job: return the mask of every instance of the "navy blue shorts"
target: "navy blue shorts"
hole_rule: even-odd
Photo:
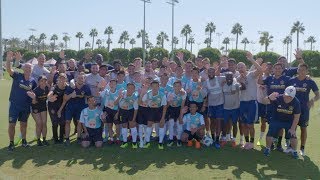
[[[223,112],[224,118],[224,122],[227,123],[228,123],[231,118],[233,124],[237,123],[237,122],[239,118],[239,113],[240,115],[239,110],[240,112],[239,108],[235,109],[229,110],[224,109],[224,114]]]
[[[65,117],[66,121],[71,121],[72,119],[77,121],[80,120],[80,116],[81,112],[84,108],[87,108],[84,106],[74,106],[68,105],[66,108],[65,113]]]
[[[149,121],[156,123],[159,123],[162,117],[163,110],[163,106],[162,106],[158,108],[149,108],[148,118],[148,122]]]
[[[86,127],[86,128],[88,132],[89,136],[82,139],[82,141],[87,141],[94,142],[94,143],[99,141],[103,141],[102,134],[102,128],[90,128]]]
[[[224,114],[224,111],[223,104],[216,106],[209,106],[208,111],[208,117],[214,119],[223,119],[224,117],[223,112]]]
[[[285,129],[285,139],[289,139],[292,138],[291,134],[288,132],[292,125],[292,120],[291,122],[277,121],[273,121],[273,122],[269,124],[269,129],[267,135],[267,136],[277,138],[280,130],[283,129]]]
[[[258,105],[256,101],[254,100],[250,100],[252,101],[241,101],[240,104],[240,114],[241,122],[245,124],[254,124],[258,119]]]
[[[16,105],[12,103],[9,103],[9,123],[16,123],[17,121],[17,120],[21,122],[27,122],[28,119],[30,114],[30,107],[26,108],[20,108]]]
[[[137,123],[140,124],[147,125],[149,115],[147,114],[151,113],[149,111],[150,108],[149,107],[139,106],[137,116]]]
[[[200,140],[204,137],[200,136],[199,131],[198,131],[193,134],[190,133],[192,132],[188,130],[184,130],[184,134],[185,132],[188,136],[188,139],[189,141],[193,139]]]
[[[119,118],[120,124],[128,123],[128,122],[133,120],[134,114],[134,109],[126,110],[120,108],[119,111]]]
[[[307,127],[309,123],[309,117],[310,111],[308,107],[301,107],[301,112],[299,121],[298,125],[301,127]]]
[[[107,123],[110,123],[119,124],[119,120],[115,120],[115,116],[118,111],[116,110],[111,109],[107,107],[106,107],[102,110],[107,113],[106,120]]]
[[[267,108],[265,104],[259,103],[258,104],[258,114],[260,118],[262,118],[266,119],[267,117]]]
[[[169,119],[174,119],[174,121],[177,121],[180,116],[181,107],[175,107],[169,106],[166,113],[166,121],[171,120]]]

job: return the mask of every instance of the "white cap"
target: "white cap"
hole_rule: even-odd
[[[284,94],[284,95],[289,96],[293,98],[295,97],[296,93],[296,88],[293,86],[289,86],[285,89]]]

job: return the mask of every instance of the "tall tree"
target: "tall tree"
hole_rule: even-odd
[[[126,42],[129,41],[129,36],[128,31],[123,31],[121,35],[120,36],[119,43],[124,45],[124,50],[126,47]]]
[[[133,46],[131,47],[132,49],[135,43],[136,45],[136,40],[133,38],[128,42]]]
[[[248,39],[246,37],[242,39],[244,40],[241,41],[242,44],[244,44],[244,50],[246,50],[246,45],[250,43]]]
[[[294,23],[291,29],[291,34],[292,34],[296,33],[297,35],[297,49],[299,49],[299,35],[300,33],[303,34],[305,30],[305,28],[303,24],[304,23],[302,23],[299,21],[298,21]]]
[[[143,37],[142,39],[144,31],[145,30],[140,30],[137,35],[136,38],[139,38],[137,39],[141,38],[142,42],[141,46],[142,44],[143,46]],[[148,40],[149,38],[148,34],[146,31],[145,34],[145,42],[150,41]]]
[[[45,51],[45,44],[44,40],[47,38],[46,34],[42,33],[41,33],[39,38],[42,43],[42,50]]]
[[[7,45],[9,41],[9,39],[3,39],[2,42],[3,40],[4,48],[4,52],[8,51],[7,50]]]
[[[157,39],[157,43],[155,43],[159,46],[161,46],[161,48],[164,48],[164,41],[169,41],[168,35],[164,32],[162,30],[158,35],[156,39]]]
[[[152,43],[147,39],[146,40],[146,49],[149,49],[150,50],[154,47]]]
[[[32,35],[28,38],[29,42],[30,40],[31,42],[32,51],[36,51],[35,50],[34,46],[35,48],[34,43],[36,41],[36,37],[33,35]]]
[[[93,30],[92,28],[89,34],[91,38],[92,36],[92,51],[94,47],[94,38],[98,36],[98,34],[97,29],[93,28]]]
[[[286,36],[282,42],[283,42],[283,45],[284,43],[287,47],[286,56],[287,60],[289,57],[289,44],[293,43],[292,42],[292,40],[291,36]]]
[[[176,45],[179,43],[179,39],[175,36],[173,38],[174,49],[176,49]]]
[[[67,47],[67,42],[70,41],[70,37],[67,35],[66,34],[63,38],[63,40],[65,43],[65,49],[67,49],[68,45]]]
[[[53,47],[56,47],[56,40],[58,40],[58,36],[55,34],[53,34],[50,39],[52,42],[53,40]],[[55,49],[52,49],[52,53],[54,50]]]
[[[190,44],[190,50],[192,54],[192,49],[193,45],[195,42],[195,41],[194,37],[190,37],[188,40],[188,44]]]
[[[57,46],[61,49],[59,50],[63,50],[65,46],[66,45],[62,42],[61,42],[57,44],[59,45]]]
[[[85,48],[90,48],[91,46],[90,42],[87,41],[85,44]]]
[[[187,25],[185,25],[181,31],[182,32],[180,33],[186,37],[185,42],[185,49],[187,49],[187,47],[188,35],[190,35],[192,31],[191,27],[188,23]]]
[[[204,43],[208,46],[206,47],[210,47],[211,41],[210,43],[210,38],[206,38],[204,41]]]
[[[102,42],[102,40],[101,39],[97,39],[96,42],[96,43],[98,46],[98,48],[101,48]]]
[[[108,52],[110,52],[110,45],[112,42],[111,38],[111,34],[113,34],[113,28],[110,26],[109,26],[105,29],[104,34],[107,34],[108,36],[107,42],[108,48]]]
[[[226,39],[225,37],[222,43],[225,44],[225,51],[227,54],[228,50],[228,44],[230,44],[230,38],[226,37]]]
[[[307,40],[305,41],[308,43],[310,43],[310,49],[312,52],[313,48],[313,44],[316,43],[316,40],[314,36],[309,36]]]
[[[239,34],[240,36],[243,32],[242,25],[241,25],[238,23],[236,23],[233,27],[231,33],[236,35],[236,50],[238,47],[238,42]]]
[[[212,33],[214,33],[216,29],[216,27],[214,23],[212,22],[210,22],[206,25],[205,32],[209,34],[209,39],[207,43],[206,42],[207,46],[207,47],[211,47],[212,37]]]
[[[83,33],[81,32],[77,32],[76,36],[75,34],[76,39],[77,37],[79,41],[78,42],[78,49],[80,52],[80,44],[81,40],[83,37]]]
[[[273,36],[269,34],[269,32],[264,31],[263,33],[262,31],[259,42],[261,45],[262,47],[264,44],[265,48],[265,52],[269,51],[268,50],[268,46],[271,45],[269,44],[273,42],[273,38],[275,38]]]

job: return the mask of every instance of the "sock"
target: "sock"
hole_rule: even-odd
[[[150,142],[150,138],[152,131],[152,127],[147,127],[146,132],[145,136],[146,134],[145,139],[145,140],[148,144]]]
[[[140,124],[139,124],[138,132],[140,140],[141,141],[143,141],[143,135],[144,125]]]
[[[306,149],[305,148],[305,146],[301,145],[300,148],[302,150]]]
[[[240,135],[240,141],[243,142],[244,140],[244,136],[242,135]]]
[[[170,119],[168,123],[169,127],[169,139],[172,140],[173,140],[174,132],[174,119]]]
[[[277,147],[280,147],[281,146],[282,136],[279,136],[278,138]]]
[[[215,134],[211,134],[211,136],[214,142],[216,139],[216,138]]]
[[[230,134],[226,134],[226,140],[230,140]]]
[[[46,139],[46,137],[43,137],[43,141],[47,140]]]
[[[135,126],[134,128],[130,128],[132,137],[132,142],[135,143],[136,143],[137,139],[137,129]]]
[[[286,139],[285,142],[286,140],[287,147],[290,147],[290,139]]]
[[[154,127],[155,126],[156,137],[159,137],[159,123],[155,123]]]
[[[260,140],[263,139],[265,132],[260,132]]]
[[[19,137],[21,140],[22,138],[22,134],[20,132]]]
[[[127,142],[128,132],[127,128],[123,128],[121,129],[123,142],[126,143]]]
[[[159,142],[160,144],[164,142],[163,141],[165,134],[165,128],[159,128]]]
[[[248,142],[249,142],[249,136],[245,136],[245,141]]]
[[[177,139],[180,140],[181,140],[182,130],[182,126],[183,125],[179,124],[178,120],[176,125],[177,127]]]
[[[250,138],[250,143],[254,143],[254,138]]]
[[[219,140],[220,136],[216,136],[215,140],[216,138],[215,142],[218,143],[219,143]]]

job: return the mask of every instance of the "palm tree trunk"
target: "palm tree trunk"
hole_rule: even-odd
[[[311,48],[310,48],[312,52],[313,46],[312,48],[313,44],[311,41]]]
[[[161,47],[164,48],[164,40],[162,38],[161,43]]]
[[[55,46],[56,44],[54,39],[54,45],[52,51],[53,52],[54,52]]]
[[[78,48],[80,52],[80,37],[79,39]]]
[[[266,44],[265,44],[265,51],[266,53],[268,49],[268,45]]]
[[[246,43],[244,43],[244,50],[246,50]]]
[[[194,43],[191,43],[191,55],[192,53],[192,44]]]
[[[287,59],[289,59],[289,43],[287,43]]]
[[[110,52],[110,43],[108,42],[108,52]],[[110,34],[108,34],[108,40],[109,42],[110,36]]]
[[[228,47],[226,42],[226,55],[228,51]]]
[[[188,34],[186,34],[185,47],[186,50],[187,48],[187,38]]]
[[[297,31],[297,49],[299,49],[299,31]]]
[[[124,49],[126,49],[126,44],[124,40]]]
[[[238,47],[238,32],[236,35],[236,51]]]
[[[94,47],[94,37],[93,35],[92,46],[92,51]]]
[[[209,46],[207,47],[211,47],[212,37],[212,32],[210,30],[209,40],[210,38]]]

